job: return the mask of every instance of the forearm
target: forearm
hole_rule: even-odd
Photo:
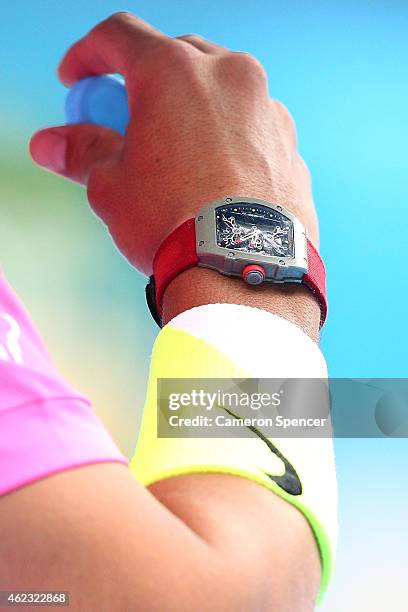
[[[254,610],[287,610],[301,612],[312,609],[320,571],[318,554],[304,517],[281,499],[249,481],[224,475],[193,475],[159,483],[151,488],[155,497],[135,482],[124,467],[116,465],[100,465],[74,470],[45,479],[1,499],[0,510],[0,590],[69,591],[71,609],[76,612],[107,612],[129,610],[180,612],[201,611],[246,612]],[[293,564],[292,559],[303,559],[307,565],[306,572],[301,563]],[[284,607],[286,601],[292,603],[288,609]],[[261,536],[254,538],[254,529]]]

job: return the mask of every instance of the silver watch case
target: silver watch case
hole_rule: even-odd
[[[258,199],[245,197],[226,197],[199,210],[195,217],[196,245],[199,266],[214,269],[227,276],[241,276],[244,269],[247,265],[254,264],[262,265],[266,274],[265,281],[280,283],[301,283],[304,276],[308,270],[307,247],[306,233],[304,227],[296,217],[280,205],[276,205]],[[238,251],[218,246],[216,240],[216,208],[236,203],[244,203],[261,205],[278,212],[290,219],[293,224],[294,258],[282,256],[278,257]]]

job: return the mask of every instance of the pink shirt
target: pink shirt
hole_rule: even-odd
[[[41,339],[35,329],[26,311],[0,271],[0,495],[57,472],[88,464],[100,462],[127,462],[97,416],[93,412],[90,402],[67,383],[57,372]]]

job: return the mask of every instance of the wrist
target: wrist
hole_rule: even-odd
[[[318,221],[312,198],[305,195],[299,185],[292,186],[290,179],[286,182],[274,180],[270,173],[271,162],[263,158],[255,157],[256,163],[248,164],[246,170],[240,165],[233,170],[226,171],[224,160],[221,177],[214,171],[202,178],[186,179],[186,188],[177,192],[177,196],[173,196],[167,201],[162,200],[162,205],[156,221],[148,227],[143,227],[143,234],[136,245],[134,238],[134,228],[126,223],[123,234],[127,236],[126,241],[132,245],[132,249],[140,249],[142,244],[147,244],[144,255],[140,253],[128,257],[133,264],[148,276],[152,273],[152,264],[155,254],[162,243],[171,232],[189,218],[193,218],[199,209],[212,202],[222,199],[227,194],[244,194],[249,197],[279,204],[295,215],[304,226],[308,236],[317,247],[319,243]],[[244,178],[249,169],[251,177]],[[174,200],[178,203],[176,211],[174,207]],[[260,166],[264,172],[259,172]],[[143,260],[143,264],[136,263]]]
[[[262,309],[282,317],[297,325],[314,340],[318,340],[320,317],[320,308],[316,299],[308,288],[297,284],[265,284],[257,286],[249,286],[238,278],[224,276],[215,271],[200,267],[194,267],[183,272],[171,281],[164,294],[163,301],[163,323],[167,323],[171,319],[184,311],[197,306],[214,303],[229,303],[246,305]]]

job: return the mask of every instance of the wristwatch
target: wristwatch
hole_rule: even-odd
[[[304,227],[299,220],[282,206],[257,199],[245,197],[226,197],[199,210],[194,218],[188,219],[171,232],[158,249],[153,260],[153,272],[146,287],[146,298],[149,309],[155,321],[162,327],[162,300],[166,288],[173,279],[187,269],[197,266],[213,269],[225,275],[240,277],[249,285],[256,286],[262,283],[302,283],[309,288],[319,302],[321,313],[320,328],[327,316],[326,277],[324,265],[316,249],[307,238]]]

